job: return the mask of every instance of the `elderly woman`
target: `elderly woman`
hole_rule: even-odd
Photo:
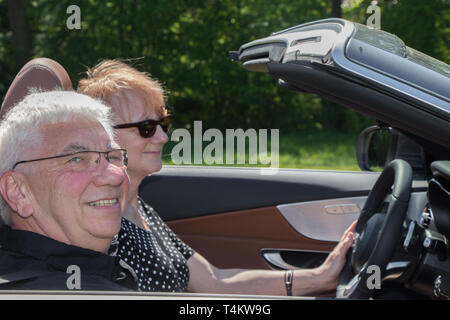
[[[128,151],[129,160],[127,169],[130,180],[130,189],[127,206],[119,235],[118,255],[134,268],[139,279],[139,285],[142,290],[161,291],[182,291],[220,293],[260,294],[275,295],[313,295],[336,289],[338,276],[345,262],[345,255],[353,240],[352,225],[344,234],[339,243],[320,267],[306,270],[296,270],[286,273],[293,277],[292,290],[285,285],[286,272],[282,271],[260,270],[218,269],[184,243],[175,235],[152,208],[139,197],[138,188],[144,178],[150,174],[159,171],[162,166],[161,154],[164,144],[168,141],[167,130],[171,119],[167,114],[164,102],[164,92],[160,84],[148,75],[139,71],[120,61],[106,60],[87,71],[87,77],[79,82],[78,91],[102,100],[111,107],[117,142]]]

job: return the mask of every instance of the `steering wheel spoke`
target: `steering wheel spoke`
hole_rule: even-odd
[[[359,286],[362,278],[367,266],[367,262],[361,269],[345,286],[342,293],[343,297],[350,297],[350,295],[354,293],[355,289]]]
[[[410,263],[409,261],[395,261],[393,262],[389,262],[387,266],[386,267],[382,280],[394,280],[400,278],[408,267],[409,267]]]

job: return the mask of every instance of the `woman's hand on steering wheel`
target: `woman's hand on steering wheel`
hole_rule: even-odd
[[[322,265],[317,268],[317,274],[324,283],[324,288],[326,291],[330,290],[336,290],[338,283],[338,279],[342,269],[345,264],[346,260],[346,255],[353,242],[353,232],[356,225],[357,221],[354,221],[347,229],[344,233],[339,242],[335,247],[330,253],[325,261]]]
[[[397,245],[402,235],[402,226],[407,212],[412,185],[412,169],[409,163],[400,159],[395,159],[386,166],[370,192],[356,224],[355,231],[356,237],[352,254],[348,256],[338,280],[338,287],[336,293],[337,298],[367,299],[374,295],[374,291],[367,284],[370,273],[366,272],[366,266],[374,266],[379,268],[382,276],[388,263],[394,255]],[[388,204],[386,209],[382,209],[387,198]]]

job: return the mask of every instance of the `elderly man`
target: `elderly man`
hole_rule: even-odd
[[[6,225],[0,228],[0,289],[68,289],[77,288],[87,290],[125,290],[136,289],[135,274],[123,261],[112,255],[108,255],[112,241],[119,230],[129,184],[126,168],[127,160],[126,152],[114,143],[108,108],[96,100],[73,92],[52,91],[30,94],[6,114],[0,125],[0,211]]]

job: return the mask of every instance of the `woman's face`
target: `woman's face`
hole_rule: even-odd
[[[136,179],[141,180],[151,173],[159,171],[162,166],[162,151],[164,144],[168,141],[168,137],[159,124],[155,133],[151,138],[144,138],[140,136],[139,131],[137,127],[119,129],[115,129],[115,134],[118,142],[121,147],[127,149],[128,155],[128,165],[127,170],[131,180]],[[155,93],[150,97],[146,97],[140,92],[128,90],[113,98],[111,104],[113,111],[113,118],[114,124],[133,123],[150,119],[159,120],[167,114],[163,106],[163,96],[159,93]]]

